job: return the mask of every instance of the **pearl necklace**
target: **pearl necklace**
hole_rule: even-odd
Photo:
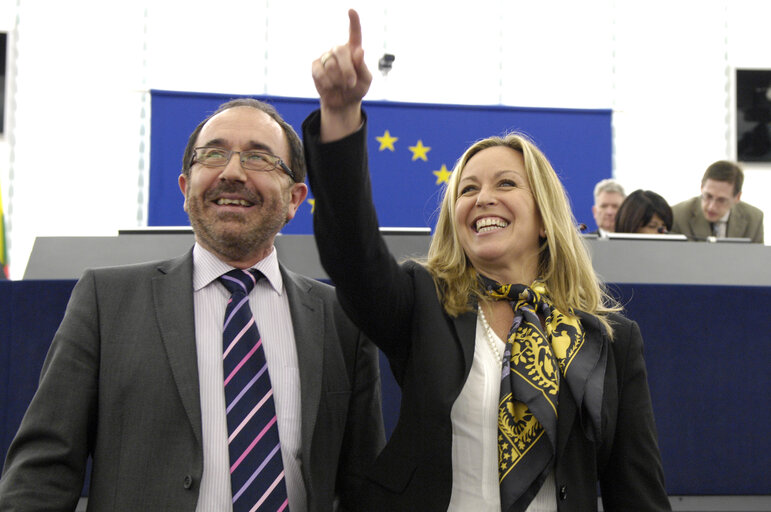
[[[482,322],[485,331],[485,335],[488,345],[491,349],[497,360],[499,364],[502,364],[502,357],[498,348],[496,344],[492,329],[487,321],[481,305],[480,305],[478,310],[479,312],[479,316]]]

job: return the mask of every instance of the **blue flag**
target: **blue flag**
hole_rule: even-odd
[[[466,148],[479,139],[513,131],[522,132],[530,137],[549,159],[566,187],[578,222],[590,223],[594,183],[611,175],[611,111],[424,104],[377,101],[364,101],[364,108],[368,117],[368,139],[373,195],[381,227],[434,227],[442,192],[454,164]],[[189,136],[198,123],[234,96],[188,92],[152,91],[150,181],[148,226],[181,226],[189,224],[177,180],[182,167],[182,155]],[[262,96],[252,96],[273,105],[300,134],[302,120],[318,106],[318,100]],[[312,216],[314,201],[311,193],[295,217],[282,231],[288,234],[312,234]]]

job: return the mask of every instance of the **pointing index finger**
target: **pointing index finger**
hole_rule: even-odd
[[[361,25],[358,13],[353,9],[348,10],[350,24],[349,25],[349,45],[352,49],[355,48],[361,47],[362,41]]]

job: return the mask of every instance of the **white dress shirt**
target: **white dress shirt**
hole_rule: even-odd
[[[222,348],[223,324],[226,306],[230,294],[217,278],[233,268],[196,243],[193,250],[193,288],[196,341],[201,404],[203,443],[203,473],[196,511],[203,512],[232,510],[224,389],[223,384]],[[250,293],[249,302],[262,339],[273,389],[290,510],[294,512],[305,512],[307,508],[306,491],[301,472],[301,402],[298,360],[289,306],[278,264],[275,247],[271,254],[252,267],[261,271],[268,279],[261,279]]]
[[[452,433],[452,460],[453,482],[451,498],[448,512],[501,512],[498,472],[497,420],[500,386],[501,364],[489,343],[480,317],[478,315],[473,360],[469,375],[451,411]],[[527,512],[557,512],[556,488],[552,469],[538,493],[527,509]],[[492,335],[499,354],[503,354],[505,345],[497,335]]]

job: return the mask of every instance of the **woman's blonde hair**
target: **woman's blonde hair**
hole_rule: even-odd
[[[548,160],[527,136],[519,133],[511,133],[501,137],[491,137],[478,141],[466,150],[454,167],[443,197],[436,227],[424,265],[434,278],[439,296],[447,313],[454,316],[473,309],[473,299],[486,300],[477,275],[461,246],[454,214],[458,195],[458,186],[463,170],[470,159],[484,149],[499,146],[507,147],[523,155],[525,169],[532,193],[546,232],[546,238],[541,240],[537,277],[545,282],[555,306],[565,313],[570,306],[597,316],[612,335],[612,331],[605,317],[608,312],[621,310],[617,302],[608,295],[593,269],[588,251],[580,236],[563,185]]]

